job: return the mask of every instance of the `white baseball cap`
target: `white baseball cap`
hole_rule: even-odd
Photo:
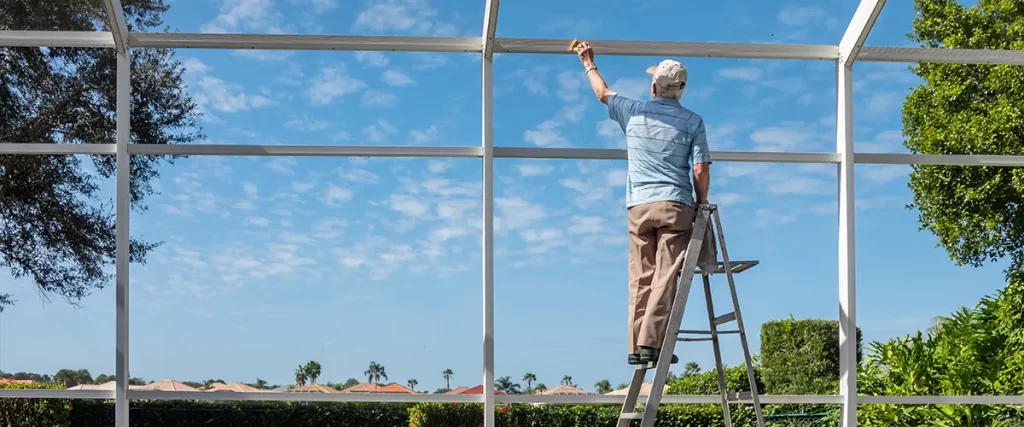
[[[661,87],[668,88],[682,87],[686,84],[688,77],[688,72],[684,66],[679,62],[671,59],[665,59],[657,65],[649,67],[646,71],[653,76],[654,81]]]

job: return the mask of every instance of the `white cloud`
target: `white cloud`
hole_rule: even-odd
[[[278,173],[285,174],[290,174],[294,173],[294,168],[297,164],[297,162],[294,158],[280,157],[266,161],[265,165],[270,169]]]
[[[353,191],[349,189],[340,187],[332,183],[325,192],[323,196],[324,202],[332,205],[337,203],[351,200],[354,195]]]
[[[622,129],[618,122],[610,119],[606,119],[601,121],[597,123],[598,134],[599,136],[608,137],[617,137],[624,136]]]
[[[755,210],[755,224],[760,227],[777,226],[794,222],[798,219],[798,215],[796,213],[789,211],[784,212],[776,209],[771,209],[764,208]]]
[[[249,198],[254,198],[258,197],[258,188],[254,183],[246,181],[242,183],[243,190]]]
[[[308,5],[315,14],[321,14],[332,10],[337,7],[337,0],[291,0],[291,3],[297,5],[304,7]]]
[[[536,129],[524,131],[524,140],[540,147],[550,147],[565,146],[569,145],[569,141],[558,133],[557,129],[560,125],[552,120],[547,120],[539,124]]]
[[[405,215],[414,218],[418,218],[429,212],[430,208],[428,204],[419,200],[413,196],[401,194],[393,194],[390,198],[389,204],[392,209]]]
[[[252,217],[247,219],[247,224],[256,226],[261,227],[265,227],[270,224],[270,220],[266,218],[260,217]]]
[[[388,69],[381,75],[381,81],[392,87],[405,87],[413,84],[413,80],[403,73],[393,69]]]
[[[432,173],[439,173],[443,172],[450,167],[450,163],[448,161],[430,160],[428,163],[428,170]]]
[[[897,153],[904,152],[902,132],[898,130],[889,130],[878,133],[874,137],[872,141],[858,141],[855,143],[856,151],[868,153]]]
[[[718,76],[727,79],[735,79],[749,81],[758,81],[763,76],[763,70],[759,68],[749,67],[735,67],[723,69],[718,72]]]
[[[318,76],[311,81],[307,90],[307,94],[314,104],[327,104],[331,102],[336,98],[365,89],[367,85],[361,81],[346,74],[346,70],[343,64],[335,67],[323,68]]]
[[[390,93],[379,91],[374,89],[370,89],[363,93],[361,100],[361,104],[365,106],[376,107],[393,107],[397,105],[398,101],[397,95]]]
[[[548,95],[548,90],[544,81],[549,70],[548,66],[536,66],[528,69],[518,69],[513,72],[513,76],[520,80],[521,84],[525,87],[528,92],[532,94],[546,96]]]
[[[577,216],[572,217],[570,221],[571,224],[568,229],[570,234],[597,234],[605,232],[609,229],[609,227],[604,218],[595,216]]]
[[[311,182],[305,182],[293,181],[291,184],[291,188],[293,192],[299,193],[303,193],[307,192],[313,188],[315,184]]]
[[[293,119],[284,123],[284,126],[287,127],[299,130],[304,130],[313,131],[322,130],[328,127],[328,122],[321,120],[315,120],[305,117],[301,119]]]
[[[812,21],[827,18],[828,15],[826,11],[818,7],[810,6],[789,5],[779,12],[777,17],[779,22],[785,25],[794,26],[803,26],[808,24]]]
[[[337,171],[342,179],[352,182],[363,183],[377,183],[379,179],[377,175],[370,171],[364,169],[354,168],[339,168]]]
[[[627,169],[614,169],[608,171],[606,177],[606,181],[607,185],[614,186],[624,186],[626,182],[627,178]]]
[[[420,34],[449,35],[455,30],[451,25],[440,22],[435,9],[431,8],[426,0],[372,0],[368,8],[358,14],[354,27],[360,30],[366,30],[377,33],[392,32],[408,32]]]
[[[357,61],[363,64],[376,67],[386,67],[389,63],[389,58],[381,53],[374,51],[358,51],[354,53]]]
[[[871,94],[866,107],[869,114],[884,114],[893,112],[899,107],[904,98],[902,94],[897,92],[876,92]]]
[[[557,76],[558,88],[558,97],[564,101],[570,102],[579,99],[581,90],[586,76],[582,76],[577,72],[566,71],[561,73]]]
[[[519,174],[525,177],[528,176],[533,176],[544,175],[550,173],[554,170],[553,166],[549,164],[523,163],[518,165]]]
[[[243,87],[237,84],[227,82],[209,74],[212,69],[196,58],[188,58],[183,62],[185,70],[185,82],[196,89],[193,94],[193,99],[200,108],[205,111],[211,110],[229,113],[244,111],[273,105],[275,103],[265,96],[247,93]]]
[[[751,141],[755,143],[755,149],[759,151],[797,151],[813,141],[817,137],[817,133],[808,127],[794,124],[795,125],[769,126],[760,128],[755,130],[750,136]]]
[[[600,201],[607,200],[611,195],[611,188],[607,186],[584,181],[573,178],[568,178],[559,180],[559,184],[566,188],[576,191],[581,194],[574,198],[574,202],[580,209],[585,209]]]
[[[743,202],[750,199],[746,196],[741,194],[735,193],[723,193],[716,195],[712,194],[710,197],[714,198],[714,203],[722,205],[729,205],[738,203]]]
[[[612,90],[627,97],[638,100],[650,98],[651,80],[646,78],[621,78],[609,85]]]
[[[439,135],[438,126],[432,125],[426,129],[422,130],[413,130],[409,131],[409,135],[413,140],[414,143],[424,143],[437,140]]]
[[[792,175],[785,179],[774,180],[768,187],[769,191],[775,194],[825,194],[834,193],[836,189],[835,181],[828,181],[795,175]]]
[[[217,16],[211,21],[201,25],[200,30],[205,33],[281,33],[285,31],[280,25],[284,17],[278,12],[274,10],[274,0],[224,0]]]
[[[363,128],[364,135],[372,142],[383,142],[397,134],[399,130],[383,119],[379,119],[376,123]]]
[[[518,197],[495,198],[495,205],[498,211],[499,217],[495,219],[495,230],[509,231],[526,227],[546,217],[547,215],[544,205],[532,203]]]
[[[418,63],[414,68],[421,70],[431,70],[446,65],[450,60],[446,57],[438,54],[425,52],[415,52],[410,54]]]
[[[908,165],[857,165],[857,175],[864,178],[869,182],[875,184],[879,184],[889,182],[901,178],[907,178],[913,169]]]

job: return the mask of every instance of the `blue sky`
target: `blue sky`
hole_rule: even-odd
[[[280,384],[292,381],[295,366],[314,358],[323,365],[322,382],[359,378],[371,360],[385,365],[392,381],[418,380],[422,389],[443,387],[442,369],[454,369],[453,386],[481,383],[480,160],[467,159],[251,158],[199,157],[163,167],[147,212],[132,214],[132,235],[166,242],[131,273],[131,374],[149,379],[254,381],[258,377]],[[626,256],[623,161],[528,161],[497,159],[496,174],[496,374],[518,380],[529,371],[550,387],[567,374],[588,390],[599,379],[625,383]],[[480,78],[478,54],[441,54],[180,50],[175,55],[186,65],[189,90],[206,114],[203,128],[212,144],[478,145],[480,140]],[[736,277],[753,348],[759,349],[759,324],[783,317],[838,319],[835,167],[824,165],[743,164],[719,162],[712,167],[711,200],[720,204],[732,258],[760,260],[761,265]],[[918,231],[904,166],[857,166],[858,320],[867,340],[882,340],[928,327],[930,320],[1002,287],[1001,265],[966,270],[953,266],[932,235]],[[835,44],[855,9],[856,1],[774,2],[735,0],[680,6],[671,1],[621,2],[505,1],[499,19],[498,37],[528,37]],[[683,103],[705,117],[712,150],[803,151],[835,151],[835,82],[832,62],[681,59],[691,72]],[[484,1],[392,0],[173,0],[165,22],[179,32],[218,32],[479,36]],[[495,144],[502,146],[622,147],[622,139],[609,124],[604,106],[593,98],[577,59],[568,55],[497,55],[495,61]],[[59,300],[45,303],[28,282],[3,275],[0,283],[21,301],[0,317],[0,370],[55,373],[60,368],[87,368],[95,375],[114,372],[114,288],[97,291],[74,310]],[[855,70],[856,149],[860,152],[905,152],[900,143],[900,104],[915,79],[902,64],[859,63]],[[604,57],[597,51],[597,63],[615,91],[646,98],[645,68],[662,58]],[[889,2],[868,44],[906,46],[913,12],[910,2]],[[682,359],[712,367],[711,347],[692,343],[676,350]],[[707,325],[703,304],[694,304],[684,319],[685,325]],[[738,343],[722,347],[728,364],[742,361]],[[718,297],[720,312],[727,311],[725,293]],[[700,302],[703,294],[695,288],[690,300]]]

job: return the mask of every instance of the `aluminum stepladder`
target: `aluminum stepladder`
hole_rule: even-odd
[[[765,427],[752,363],[733,276],[735,264],[730,262],[726,246],[717,205],[700,205],[679,275],[678,287],[658,360],[666,363],[653,363],[636,366],[621,413],[616,427],[629,427],[634,420],[641,420],[640,427],[654,427],[670,365],[670,361],[677,341],[711,341],[713,345],[721,403],[726,427],[732,426],[729,404],[750,400],[754,407],[758,427]],[[711,272],[698,272],[702,277],[706,299],[710,330],[679,330],[694,276],[697,272],[697,264],[708,226],[716,232],[723,262],[718,264],[715,272],[724,272],[727,278],[733,307],[732,312],[719,316],[715,315],[709,276]],[[718,336],[723,334],[738,334],[741,341],[751,392],[727,393],[725,378]],[[637,412],[636,405],[647,371],[652,369],[656,371],[643,412]],[[736,321],[737,330],[719,330],[719,326]],[[679,335],[710,335],[702,338],[684,338]],[[714,220],[713,227],[711,221],[712,215]]]

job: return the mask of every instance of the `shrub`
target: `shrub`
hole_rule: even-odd
[[[766,322],[761,327],[761,373],[765,387],[765,394],[835,394],[838,390],[839,362],[839,321],[811,319],[796,320],[791,318]],[[858,362],[861,357],[861,330],[857,330],[857,344]]]
[[[3,398],[0,401],[0,426],[7,427],[71,427],[70,414],[73,405],[68,399],[25,399]],[[18,384],[0,383],[0,389],[10,390],[15,389],[61,389],[62,387],[51,384]]]
[[[690,376],[681,377],[670,385],[666,394],[705,395],[719,395],[719,388],[716,369],[711,370]],[[749,382],[745,365],[725,367],[726,388],[728,392],[750,391]],[[755,366],[755,381],[759,390],[763,391],[765,387],[761,381],[760,370]]]
[[[497,408],[496,423],[498,427],[615,427],[621,407],[617,405],[577,405],[573,406],[516,404],[505,409],[501,407]],[[421,403],[410,409],[409,427],[477,427],[483,422],[481,404],[431,403]],[[721,408],[716,405],[661,405],[656,426],[661,427],[724,426]],[[731,405],[733,425],[737,427],[755,425],[752,409],[737,405]]]

